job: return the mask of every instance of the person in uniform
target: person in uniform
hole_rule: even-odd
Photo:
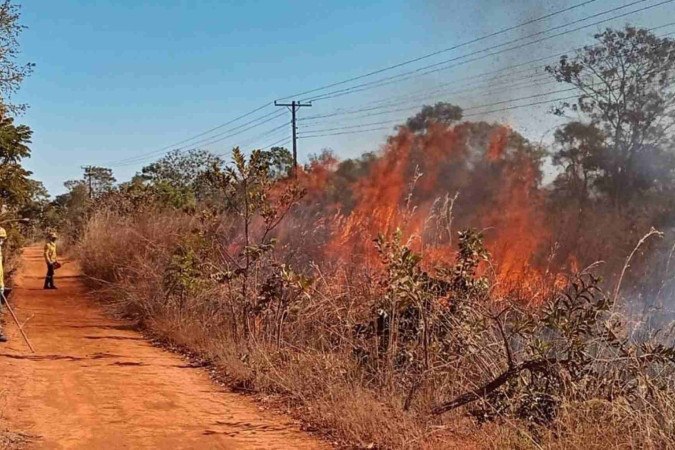
[[[56,241],[57,237],[54,232],[50,232],[47,237],[47,241],[44,248],[44,256],[47,266],[47,272],[44,283],[44,289],[57,289],[54,283],[54,276],[55,266],[57,263],[57,252]]]
[[[3,259],[2,248],[7,238],[7,233],[4,228],[0,227],[0,291],[3,295],[3,297],[0,297],[0,308],[2,308],[2,300],[4,299],[5,291],[4,280]],[[6,338],[3,333],[1,323],[0,324],[0,343],[8,342]]]

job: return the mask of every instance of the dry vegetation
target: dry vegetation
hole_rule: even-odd
[[[117,308],[158,337],[195,354],[214,365],[238,390],[278,394],[306,420],[345,443],[382,448],[445,448],[449,443],[474,444],[483,447],[555,448],[664,447],[675,445],[673,394],[671,386],[673,351],[663,346],[630,343],[628,328],[616,317],[611,296],[604,294],[590,274],[579,274],[572,286],[552,293],[535,309],[504,299],[493,301],[490,279],[475,274],[479,260],[488,256],[476,234],[464,234],[457,261],[440,277],[431,279],[420,269],[418,257],[396,238],[378,242],[385,269],[374,280],[370,274],[346,273],[329,264],[312,268],[313,280],[291,272],[272,249],[262,253],[250,267],[248,280],[229,274],[233,266],[222,259],[232,222],[222,217],[208,219],[173,212],[133,217],[102,211],[90,220],[80,244],[80,257],[85,273],[106,287]],[[242,297],[241,290],[245,282],[250,293]]]

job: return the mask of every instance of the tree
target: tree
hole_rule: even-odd
[[[151,184],[167,183],[176,188],[192,188],[202,175],[210,170],[214,164],[218,165],[222,165],[223,161],[220,157],[205,150],[194,149],[186,152],[182,152],[178,150],[170,152],[157,161],[143,168],[140,176]]]
[[[182,152],[178,150],[169,153],[157,161],[143,168],[139,177],[152,189],[156,192],[161,202],[177,207],[193,206],[198,199],[210,197],[212,193],[212,188],[209,183],[207,174],[214,170],[223,166],[224,162],[219,156],[205,150],[194,149],[186,152]]]
[[[261,155],[267,159],[267,163],[269,174],[272,178],[283,178],[289,176],[289,175],[294,163],[292,154],[286,147],[272,147],[268,150],[261,150]]]
[[[18,36],[24,28],[19,22],[20,14],[20,7],[13,4],[11,0],[1,0],[0,5],[0,99],[3,110],[13,113],[21,112],[25,109],[25,105],[13,105],[8,102],[9,98],[17,91],[25,77],[29,75],[33,70],[34,64],[30,63],[20,64],[16,61],[19,54]]]
[[[57,224],[64,232],[68,236],[73,238],[77,237],[83,228],[88,218],[89,207],[92,203],[89,196],[89,190],[86,184],[81,180],[72,180],[64,183],[64,186],[68,189],[67,193],[56,196],[55,200],[51,203],[48,212],[49,221]]]
[[[98,197],[112,190],[116,181],[111,169],[97,166],[87,166],[83,168],[83,178],[78,180],[69,180],[64,183],[64,186],[71,192],[77,188],[79,189],[83,189],[89,199]]]
[[[28,180],[32,185],[32,199],[28,202],[19,208],[16,214],[17,218],[29,218],[32,226],[34,230],[38,230],[55,229],[58,224],[58,219],[57,212],[54,208],[48,192],[41,182],[34,180]]]
[[[111,191],[116,181],[115,177],[113,175],[112,169],[95,166],[86,166],[84,169],[84,182],[86,183],[90,198],[98,197],[103,194]]]
[[[576,103],[562,103],[555,112],[562,115],[567,111],[579,112],[606,135],[607,147],[604,157],[600,160],[601,175],[598,185],[618,205],[623,204],[637,193],[660,187],[665,180],[656,179],[655,174],[672,178],[672,170],[654,172],[654,161],[669,162],[663,146],[673,139],[671,132],[675,122],[675,40],[657,37],[649,31],[627,26],[624,30],[609,29],[596,35],[597,44],[585,47],[572,57],[563,55],[558,64],[546,68],[558,81],[577,87],[580,93]]]
[[[31,200],[36,192],[36,184],[30,178],[31,172],[25,169],[21,164],[21,160],[30,156],[30,150],[28,146],[32,133],[29,127],[22,125],[14,126],[13,119],[0,112],[0,202],[8,207],[19,207]]]
[[[594,124],[586,124],[574,121],[567,124],[555,132],[555,143],[557,150],[553,155],[552,160],[553,164],[561,167],[564,171],[559,174],[555,181],[556,188],[581,203],[585,202],[589,197],[591,190],[597,182],[606,152],[605,141],[605,135]]]
[[[444,125],[448,125],[460,121],[463,115],[461,107],[443,102],[439,102],[432,106],[427,105],[423,106],[422,110],[414,116],[407,119],[405,126],[413,132],[424,132],[431,123],[438,123]]]
[[[44,188],[40,183],[30,179],[31,172],[25,169],[21,164],[23,159],[30,157],[30,149],[28,145],[31,141],[32,131],[26,125],[15,125],[14,120],[9,114],[20,112],[25,109],[25,105],[12,105],[8,100],[18,89],[25,76],[31,72],[33,65],[29,63],[22,65],[15,62],[19,52],[18,37],[23,28],[18,22],[19,18],[19,7],[12,4],[10,0],[0,0],[0,212],[16,212],[30,207],[32,203],[44,201]]]
[[[255,312],[255,305],[251,302],[250,289],[256,275],[260,277],[262,266],[269,264],[265,257],[273,250],[276,240],[273,236],[273,232],[304,193],[294,182],[286,183],[273,178],[274,171],[270,167],[270,155],[261,150],[253,150],[248,161],[238,146],[232,150],[232,164],[224,169],[216,168],[207,175],[213,186],[217,186],[229,199],[229,207],[240,219],[242,240],[238,256],[230,255],[228,269],[218,276],[223,282],[230,283],[235,280],[239,283],[240,301],[244,306],[242,310],[245,336],[252,328],[251,317]]]

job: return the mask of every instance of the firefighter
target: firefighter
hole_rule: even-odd
[[[7,233],[4,228],[0,227],[0,293],[4,294],[4,280],[3,261],[2,248],[7,238]],[[3,335],[1,324],[0,325],[0,343],[7,342],[7,338]],[[0,309],[3,303],[0,300]]]
[[[47,272],[44,283],[44,289],[57,289],[54,283],[54,276],[55,266],[57,263],[57,256],[56,241],[57,237],[54,232],[50,232],[47,237],[47,241],[44,248],[44,256],[47,266]]]

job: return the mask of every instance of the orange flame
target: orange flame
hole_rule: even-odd
[[[447,194],[459,193],[461,210],[452,212],[453,228],[473,227],[484,230],[487,248],[491,251],[498,292],[507,292],[516,287],[531,298],[536,298],[544,285],[555,280],[541,260],[550,245],[551,237],[543,216],[543,197],[539,187],[541,176],[538,157],[532,147],[507,127],[482,123],[464,123],[453,127],[432,124],[423,134],[415,134],[404,128],[388,140],[366,175],[348,185],[353,205],[349,208],[342,204],[325,205],[324,217],[331,217],[330,234],[324,249],[326,256],[346,262],[358,262],[371,266],[379,261],[372,241],[379,233],[389,235],[399,228],[411,247],[425,256],[424,260],[428,267],[453,261],[456,252],[450,232],[434,232],[448,226],[448,212],[439,212],[440,199]],[[308,188],[312,202],[318,202],[337,166],[337,160],[329,158],[321,163],[315,162],[303,176],[303,182]]]

